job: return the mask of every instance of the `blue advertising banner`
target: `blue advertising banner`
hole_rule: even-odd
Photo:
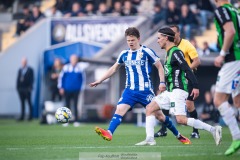
[[[74,43],[69,43],[64,45],[64,43],[57,47],[53,47],[47,50],[45,50],[44,55],[44,70],[47,71],[51,69],[56,58],[59,58],[63,64],[69,63],[69,59],[72,54],[76,54],[79,58],[90,58],[99,51],[102,47],[101,45],[93,44],[95,43],[90,44],[85,42],[72,42]]]
[[[83,41],[93,42],[108,43],[113,40],[124,34],[125,29],[131,25],[137,18],[135,17],[94,17],[96,18],[82,19],[77,18],[69,19],[53,19],[51,22],[51,43],[52,45],[64,42],[71,41],[78,41],[85,40]]]

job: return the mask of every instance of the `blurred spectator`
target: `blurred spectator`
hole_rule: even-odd
[[[33,6],[32,11],[32,15],[30,17],[30,25],[32,26],[33,25],[38,21],[43,18],[44,18],[44,16],[40,10],[38,6]]]
[[[26,31],[30,26],[30,20],[31,14],[29,9],[28,6],[24,6],[23,9],[23,19],[20,19],[17,23],[16,31],[15,36],[20,36],[21,34],[22,33]]]
[[[121,16],[122,14],[122,5],[120,1],[116,1],[115,3],[114,1],[113,7],[111,11],[111,14],[114,16]]]
[[[78,111],[77,107],[78,103],[78,98],[81,90],[83,86],[84,79],[83,74],[83,68],[82,68],[80,63],[78,63],[78,59],[77,55],[71,55],[70,59],[70,63],[65,65],[64,66],[60,74],[58,81],[58,87],[61,95],[64,95],[66,107],[71,108],[71,101],[73,101],[73,105],[74,121],[74,126],[78,126],[79,125],[78,120]]]
[[[203,55],[203,52],[201,48],[200,49],[195,38],[194,38],[190,40],[191,44],[196,48],[197,52],[200,57]]]
[[[239,0],[235,0],[235,2],[233,2],[235,8],[237,8],[240,12],[240,1]]]
[[[153,15],[154,13],[153,8],[154,10],[154,6],[155,0],[143,0],[139,3],[141,4],[138,6],[138,13],[144,15]]]
[[[207,91],[206,90],[204,97],[205,95],[205,102],[204,102],[202,114],[200,115],[201,119],[205,122],[207,121],[211,121],[215,123],[219,123],[219,113],[218,111],[213,104],[213,98],[211,94],[211,92]]]
[[[84,14],[81,8],[81,7],[80,3],[76,2],[75,1],[72,5],[72,10],[63,16],[66,17],[75,17],[80,16],[78,17],[83,16],[84,16]]]
[[[180,16],[181,14],[180,10],[176,8],[175,2],[173,0],[169,0],[167,5],[166,14],[166,24],[168,25],[179,24],[180,20]]]
[[[154,12],[153,19],[152,23],[153,21],[153,26],[151,27],[153,27],[159,23],[160,21],[165,20],[165,18],[166,10],[159,5],[160,4],[155,4],[154,7]]]
[[[29,115],[28,120],[32,120],[32,109],[31,94],[33,87],[34,78],[33,75],[33,70],[32,68],[28,66],[27,61],[28,60],[24,57],[23,56],[21,63],[21,67],[18,71],[17,80],[17,91],[19,95],[21,103],[21,114],[18,120],[21,121],[24,119],[25,111],[25,102],[26,100],[29,106]]]
[[[45,11],[45,13],[44,13],[46,17],[54,17],[58,18],[62,17],[62,15],[61,11],[57,10],[56,6],[54,6]]]
[[[106,4],[107,3],[101,2],[98,7],[98,10],[96,11],[96,15],[101,16],[102,16],[106,15],[110,13],[108,8]]]
[[[204,32],[208,27],[211,21],[209,21],[209,19],[213,19],[214,13],[213,14],[214,10],[212,3],[211,4],[210,0],[200,0],[196,1],[197,3],[197,9],[200,11],[198,11],[200,15],[201,27],[201,32]]]
[[[121,15],[125,16],[129,16],[136,15],[138,13],[137,9],[133,6],[132,5],[132,4],[130,0],[128,0],[124,1],[124,3],[122,12],[123,14]]]
[[[14,0],[1,0],[0,3],[0,10],[8,10],[12,7]]]
[[[166,8],[169,0],[155,0],[156,3],[154,4],[158,4],[164,8]]]
[[[190,40],[192,36],[191,33],[192,35],[192,29],[197,27],[198,23],[195,15],[189,10],[188,5],[184,4],[181,7],[181,11],[180,22],[179,26],[181,31],[185,36],[186,39]]]
[[[131,0],[132,5],[137,6],[142,2],[140,1],[144,1],[142,0]]]
[[[209,47],[208,42],[204,41],[206,42],[203,42],[203,56],[205,56],[206,54],[206,56],[210,55],[211,52],[214,52],[214,50]]]
[[[71,12],[72,6],[72,2],[69,0],[56,0],[55,7],[56,5],[57,10],[59,10],[64,14],[70,12]]]
[[[194,4],[195,5],[196,4],[196,0],[175,0],[177,6],[182,6],[183,4],[187,4],[189,7]]]
[[[94,6],[92,2],[88,2],[90,3],[87,3],[84,10],[84,14],[87,16],[91,16],[95,15]]]
[[[51,69],[49,74],[48,76],[49,80],[49,84],[48,84],[50,88],[51,96],[51,101],[56,101],[56,99],[57,97],[60,102],[62,98],[62,97],[59,92],[57,85],[58,85],[58,81],[59,75],[62,69],[62,65],[61,60],[57,58],[57,59],[54,60],[54,63],[52,69]]]

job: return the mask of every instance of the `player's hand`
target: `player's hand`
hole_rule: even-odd
[[[215,58],[214,63],[215,66],[217,67],[221,67],[224,61],[224,56],[219,55],[219,56]]]
[[[190,96],[193,96],[193,100],[195,100],[199,95],[199,89],[193,88],[192,92]]]
[[[103,82],[99,81],[96,81],[94,82],[89,84],[90,87],[95,87]]]
[[[160,83],[159,88],[160,93],[164,92],[166,89],[166,85],[164,83]]]

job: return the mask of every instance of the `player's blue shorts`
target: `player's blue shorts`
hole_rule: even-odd
[[[149,90],[141,91],[132,90],[128,88],[125,88],[124,92],[123,92],[122,96],[119,100],[118,104],[127,104],[131,106],[131,110],[133,108],[136,103],[140,103],[141,104],[145,107],[151,102],[154,96],[155,96],[153,92]]]

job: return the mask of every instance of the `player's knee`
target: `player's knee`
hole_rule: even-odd
[[[214,98],[214,102],[213,100],[215,107],[217,107],[218,108],[221,104],[227,101],[228,101],[229,97],[229,95],[224,93],[215,93]]]
[[[125,112],[126,113],[128,109],[121,107],[117,107],[116,112],[115,110],[115,114],[118,114],[123,116],[124,114],[125,116]]]
[[[146,108],[146,116],[152,115],[153,111],[152,112],[152,107],[149,105],[147,105]]]

